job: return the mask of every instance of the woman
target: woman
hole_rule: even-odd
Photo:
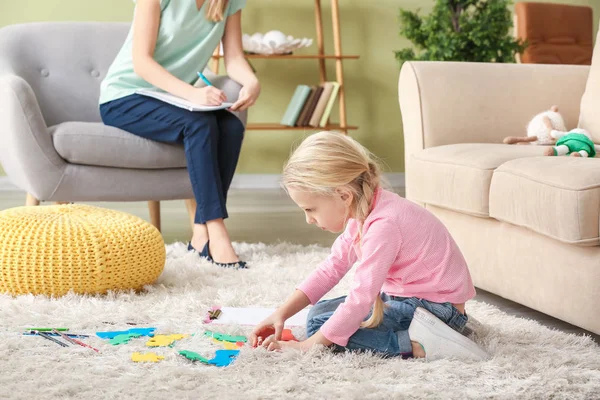
[[[246,0],[137,0],[132,28],[122,48],[101,85],[100,110],[104,123],[145,138],[162,142],[184,144],[187,165],[197,206],[192,237],[187,249],[199,251],[200,255],[221,266],[227,267],[246,268],[245,262],[240,261],[232,246],[224,221],[227,216],[226,197],[238,160],[244,133],[243,124],[235,115],[226,110],[207,112],[191,112],[149,97],[136,94],[139,89],[162,90],[200,105],[218,105],[227,100],[224,92],[212,86],[197,88],[192,85],[198,80],[198,71],[202,71],[209,61],[214,50],[222,40],[225,65],[228,75],[242,85],[239,97],[232,107],[232,111],[242,111],[254,104],[260,93],[260,84],[244,57],[241,38],[241,12]]]

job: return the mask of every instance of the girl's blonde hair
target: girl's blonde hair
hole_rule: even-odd
[[[305,139],[292,154],[285,166],[283,171],[282,182],[284,189],[293,188],[327,196],[334,196],[337,188],[346,188],[353,194],[353,199],[350,209],[353,217],[359,224],[359,231],[355,240],[360,246],[363,225],[370,212],[376,190],[382,183],[381,169],[374,156],[364,147],[350,137],[340,133],[323,131],[312,135]],[[379,326],[383,318],[384,304],[379,295],[375,302],[372,316],[361,325],[368,328]]]
[[[218,22],[222,21],[224,17],[225,7],[227,6],[228,0],[204,0],[208,2],[206,13],[206,17],[208,21],[214,22]]]

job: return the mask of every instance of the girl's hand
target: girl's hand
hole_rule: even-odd
[[[199,105],[214,106],[219,105],[227,100],[225,93],[219,89],[213,86],[205,86],[207,87],[197,88],[194,87],[191,93],[186,99],[193,103]]]
[[[266,348],[269,351],[282,351],[283,345],[282,347],[282,342],[279,342],[275,337],[275,335],[272,335],[266,338],[262,343],[261,346]]]
[[[256,82],[243,86],[240,92],[238,100],[234,103],[230,109],[232,111],[241,111],[245,110],[251,106],[254,105],[260,93],[260,85],[258,81],[254,81]]]
[[[308,341],[299,342],[293,341],[279,341],[275,339],[275,335],[272,335],[262,342],[261,346],[266,348],[269,351],[281,351],[287,349],[293,349],[298,350],[304,352],[309,351],[313,345]]]
[[[258,346],[263,345],[265,339],[273,336],[273,340],[279,341],[281,337],[284,326],[285,320],[276,312],[272,314],[259,324],[255,328],[251,334],[249,340],[250,344],[254,347]]]

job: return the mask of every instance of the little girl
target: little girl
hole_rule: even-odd
[[[193,233],[188,249],[198,251],[200,255],[221,266],[245,268],[245,263],[240,261],[233,248],[224,221],[228,214],[226,208],[227,195],[238,161],[244,133],[244,125],[234,114],[226,110],[207,112],[192,112],[146,96],[135,94],[140,89],[165,91],[200,105],[219,105],[227,100],[224,92],[211,85],[200,88],[194,86],[217,46],[223,41],[224,61],[228,76],[242,85],[238,100],[231,106],[232,111],[243,110],[254,104],[260,92],[260,85],[244,56],[241,37],[241,11],[247,0],[134,0],[136,4],[133,23],[129,35],[101,85],[100,112],[104,123],[145,138],[161,142],[183,144],[191,184],[197,205]]]
[[[343,232],[335,242],[329,256],[297,289],[282,306],[254,329],[249,340],[253,346],[261,345],[273,351],[288,347],[306,350],[317,344],[331,346],[337,350],[368,350],[388,356],[440,358],[453,357],[484,359],[487,354],[461,333],[468,321],[464,303],[475,296],[475,291],[466,263],[456,244],[442,223],[427,210],[380,187],[380,169],[366,149],[349,137],[338,133],[322,132],[308,137],[292,155],[283,171],[283,185],[294,202],[305,212],[307,223],[332,232]],[[285,321],[310,304],[314,304],[307,319],[307,340],[300,342],[281,342],[280,338]],[[358,263],[349,295],[332,300],[318,301],[337,284],[356,262]]]

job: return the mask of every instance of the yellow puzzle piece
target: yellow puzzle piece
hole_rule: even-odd
[[[164,359],[165,358],[164,356],[160,356],[154,353],[147,353],[143,354],[138,352],[134,352],[131,357],[133,362],[158,362]]]
[[[213,343],[220,345],[221,345],[227,350],[237,350],[241,347],[234,343],[223,341],[218,340],[213,338]]]
[[[150,347],[169,346],[176,341],[184,338],[188,336],[183,334],[173,334],[169,335],[156,335],[149,340],[146,345]]]

